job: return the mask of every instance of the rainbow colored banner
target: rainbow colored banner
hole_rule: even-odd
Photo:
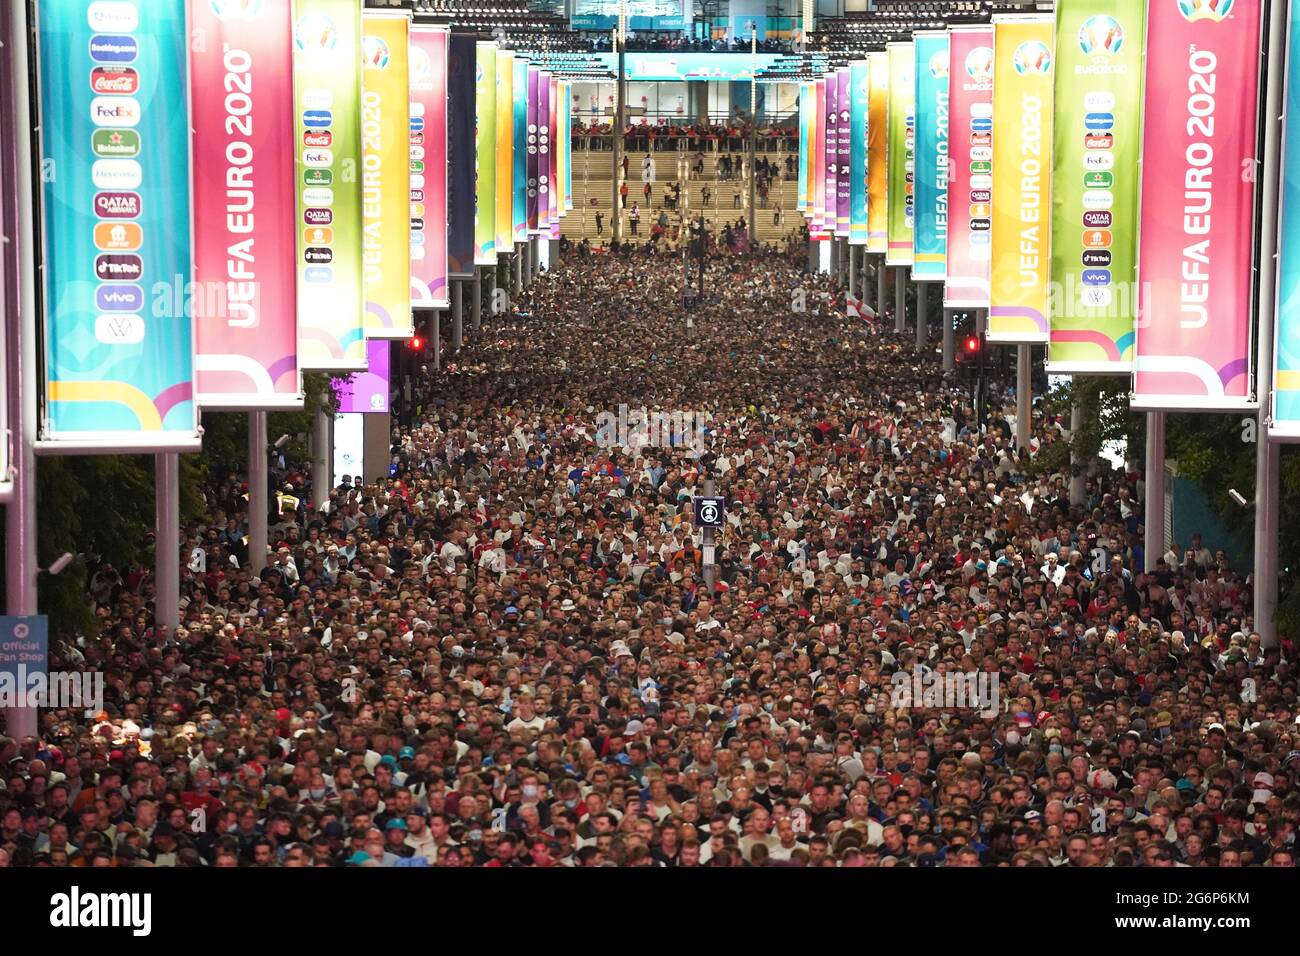
[[[1148,8],[1136,339],[1134,354],[1134,408],[1178,411],[1193,409],[1235,411],[1253,407],[1251,310],[1255,196],[1254,177],[1240,174],[1255,167],[1259,78],[1256,66],[1261,37],[1262,0],[1238,0],[1235,4],[1184,6],[1204,14],[1193,19],[1178,5],[1155,3]]]
[[[557,102],[558,80],[554,75],[548,74],[548,105],[547,116],[549,132],[549,169],[547,197],[547,221],[551,228],[551,238],[559,238],[555,231],[558,226],[561,191],[558,162],[559,158],[558,130],[559,106]]]
[[[886,266],[909,266],[913,264],[913,237],[915,217],[915,178],[914,173],[915,95],[913,42],[887,43],[889,62],[888,203],[888,250],[886,254]]]
[[[946,31],[919,31],[914,34],[915,120],[915,226],[913,234],[913,280],[937,281],[945,278],[949,214],[948,199],[949,153],[949,39]]]
[[[410,174],[424,171],[424,162],[410,160],[409,14],[367,12],[363,14],[362,129],[363,171],[362,205],[363,221],[362,250],[363,278],[366,300],[365,334],[369,338],[408,338],[414,333],[410,294]]]
[[[839,138],[839,114],[838,99],[839,87],[837,75],[833,71],[825,77],[824,111],[823,116],[825,121],[821,131],[823,135],[823,158],[825,174],[825,183],[823,189],[823,222],[826,233],[833,236],[837,233]]]
[[[496,215],[496,106],[497,102],[496,79],[496,45],[490,41],[478,41],[476,49],[475,96],[475,175],[474,250],[473,257],[475,265],[491,265],[495,263]]]
[[[513,98],[514,54],[507,50],[498,50],[496,54],[496,92],[495,115],[496,125],[495,216],[495,231],[494,244],[497,253],[507,253],[513,248],[513,230],[512,215],[514,194],[511,188],[513,169]]]
[[[811,119],[812,135],[812,167],[810,171],[811,181],[810,186],[812,213],[809,224],[811,238],[821,238],[825,224],[826,182],[825,156],[826,96],[826,77],[819,77],[814,82],[814,111]]]
[[[361,92],[361,0],[297,0],[294,37],[295,141],[298,145],[294,176],[298,197],[297,327],[299,364],[303,370],[356,371],[367,367],[363,329],[365,306],[362,271]]]
[[[1290,441],[1300,440],[1300,70],[1294,68],[1300,53],[1300,6],[1292,5],[1289,13],[1287,58],[1293,68],[1288,71],[1285,107],[1286,120],[1283,136],[1280,193],[1280,227],[1278,239],[1278,279],[1274,323],[1273,413],[1269,428],[1269,438]]]
[[[100,5],[84,2],[39,3],[37,9],[40,156],[42,175],[44,264],[44,334],[42,439],[69,451],[122,452],[198,450],[197,407],[193,397],[193,355],[190,156],[186,11],[184,0],[150,0],[146,9],[134,2]]]
[[[424,169],[411,172],[411,285],[412,307],[447,308],[449,303],[447,248],[447,116],[446,112],[448,31],[444,28],[413,26],[410,35],[411,114],[410,125],[412,163],[423,162]]]
[[[528,164],[528,145],[529,65],[523,57],[516,57],[513,64],[512,94],[513,98],[512,193],[512,234],[514,243],[527,242]]]
[[[1052,374],[1130,374],[1135,335],[1138,178],[1145,0],[1058,0],[1056,9],[1055,136],[1053,171],[1049,369]]]
[[[868,253],[886,254],[888,250],[888,186],[889,84],[890,78],[888,53],[881,51],[868,53],[870,79],[868,133]]]
[[[994,151],[994,30],[987,26],[963,26],[950,29],[950,168],[948,184],[948,204],[949,214],[943,306],[985,308],[989,306],[989,285],[993,178],[987,170]],[[1007,82],[1014,83],[1016,78],[1009,76]]]
[[[851,229],[852,181],[851,176],[852,155],[851,92],[849,67],[845,67],[836,71],[837,139],[836,235],[842,238],[849,237]]]
[[[850,188],[850,225],[849,242],[854,245],[866,245],[868,240],[868,129],[870,94],[870,70],[868,61],[862,60],[850,64],[850,159],[849,166]]]
[[[209,212],[194,238],[195,385],[198,402],[209,408],[246,409],[302,408],[297,356],[295,143],[293,126],[283,120],[293,113],[293,23],[289,6],[266,5],[234,15],[207,3],[191,7],[190,30],[207,41],[193,46],[190,66],[193,194],[195,208]],[[118,149],[135,152],[140,145],[122,131],[108,136]],[[131,75],[123,72],[113,77],[125,89]]]
[[[808,209],[809,155],[810,136],[809,115],[811,108],[812,86],[811,82],[800,82],[799,87],[799,156],[796,210],[803,213]]]
[[[999,131],[993,142],[992,260],[987,338],[992,342],[1040,344],[1049,340],[1050,221],[1052,192],[1053,72],[1054,29],[1052,16],[994,18],[995,83],[993,95],[993,126]]]
[[[572,153],[571,149],[572,125],[572,80],[564,80],[561,85],[562,119],[559,143],[561,151],[563,175],[563,193],[562,214],[573,210],[572,182]]]

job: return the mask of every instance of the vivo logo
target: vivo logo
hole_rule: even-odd
[[[1085,269],[1082,274],[1082,280],[1085,285],[1090,286],[1108,286],[1111,282],[1111,273],[1105,269]]]
[[[332,268],[325,266],[313,266],[304,270],[303,277],[306,282],[314,284],[322,284],[332,282]]]
[[[133,284],[102,284],[95,288],[96,309],[102,312],[136,312],[144,307],[144,294],[141,286]]]

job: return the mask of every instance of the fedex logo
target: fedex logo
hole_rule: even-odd
[[[116,96],[99,96],[92,99],[90,107],[92,121],[98,126],[131,127],[138,125],[141,115],[139,103],[133,98]]]

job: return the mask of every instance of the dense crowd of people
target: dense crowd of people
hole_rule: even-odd
[[[690,122],[685,116],[672,121],[662,119],[656,122],[646,120],[624,124],[624,148],[632,151],[649,152],[672,151],[699,153],[738,152],[748,149],[751,137],[751,124],[738,115],[726,124]],[[573,150],[613,150],[612,123],[578,116],[574,119],[571,131],[571,146]],[[798,129],[791,123],[761,123],[753,132],[758,152],[783,151],[792,154],[798,147]]]
[[[965,381],[891,327],[846,316],[836,281],[804,270],[804,249],[713,256],[699,300],[679,256],[565,245],[571,254],[484,326],[443,371],[420,374],[385,477],[315,490],[292,465],[279,472],[267,567],[248,571],[246,474],[217,475],[208,491],[209,520],[185,531],[182,626],[173,634],[152,622],[152,583],[142,569],[103,570],[91,583],[102,631],[53,637],[52,666],[103,671],[108,695],[102,712],[42,711],[39,738],[0,738],[0,866],[521,866],[1292,867],[1299,810],[1295,644],[1263,647],[1253,628],[1249,581],[1199,538],[1180,542],[1146,572],[1137,477],[1097,466],[1072,503],[1069,475],[1040,468],[1044,449],[1065,439],[1061,420],[1039,407],[1029,448],[1014,447],[1006,383],[995,383],[990,424],[977,426]],[[710,568],[692,506],[709,480],[727,505]]]

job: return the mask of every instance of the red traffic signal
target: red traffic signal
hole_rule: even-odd
[[[422,338],[417,335],[408,340],[407,345],[411,350],[420,351],[424,346],[424,342]]]
[[[974,336],[970,336],[965,339],[965,348],[966,352],[973,355],[979,351],[980,345],[978,337]]]

